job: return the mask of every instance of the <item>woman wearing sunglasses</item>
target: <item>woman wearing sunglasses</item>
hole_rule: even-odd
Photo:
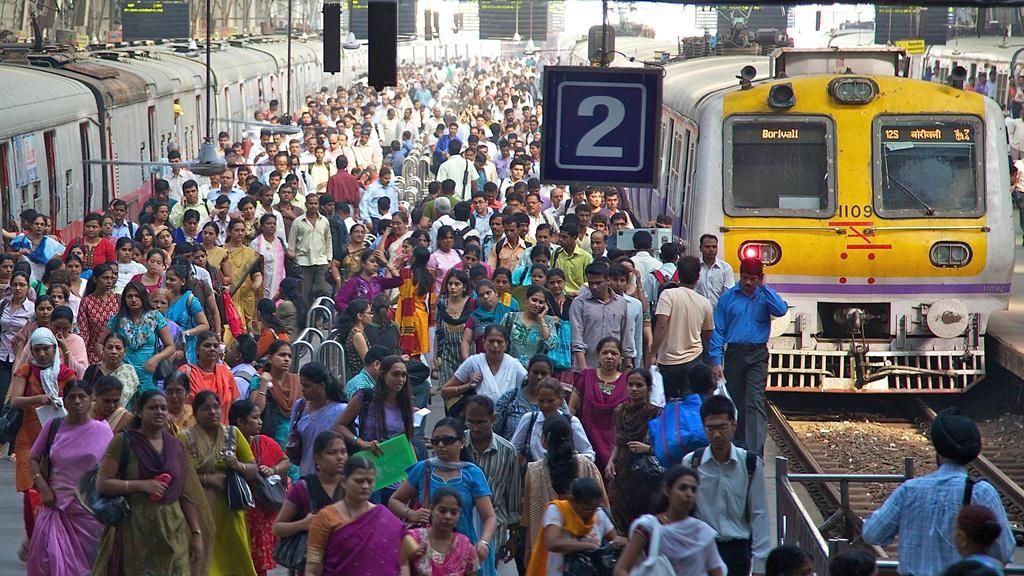
[[[495,576],[495,561],[491,543],[497,526],[497,521],[491,498],[491,490],[481,469],[471,462],[465,442],[465,428],[461,421],[451,418],[444,418],[435,425],[430,442],[436,456],[420,462],[409,468],[406,479],[392,497],[389,504],[391,511],[402,520],[411,523],[422,523],[430,521],[431,496],[444,487],[452,488],[459,493],[461,508],[456,531],[467,536],[474,545],[481,564],[480,576]],[[415,496],[422,507],[414,510],[408,505]],[[482,528],[478,533],[474,519],[477,513],[481,521]],[[425,491],[426,486],[425,477],[429,478],[429,489]]]

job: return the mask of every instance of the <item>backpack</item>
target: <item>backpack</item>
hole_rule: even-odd
[[[749,505],[750,491],[759,458],[756,454],[750,451],[746,451],[745,463],[748,479],[744,509],[744,519],[748,524],[750,521],[750,507]],[[695,450],[689,464],[696,470],[702,462],[706,448],[702,447]]]

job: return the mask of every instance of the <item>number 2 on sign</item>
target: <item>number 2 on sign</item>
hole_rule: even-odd
[[[604,120],[589,130],[580,140],[576,148],[576,156],[608,158],[622,158],[624,148],[615,146],[597,146],[598,142],[622,123],[625,117],[625,107],[620,100],[606,96],[590,96],[580,102],[577,112],[578,116],[593,117],[598,106],[607,109],[607,115]]]

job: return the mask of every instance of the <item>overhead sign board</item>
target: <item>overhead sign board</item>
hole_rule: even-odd
[[[662,68],[604,68],[547,66],[544,73],[544,96],[545,116],[541,168],[541,180],[546,183],[577,183],[632,186],[653,186],[656,180],[657,148],[659,141],[659,120],[662,86]]]
[[[548,0],[478,0],[479,18],[479,38],[485,39],[512,40],[517,32],[523,41],[531,39],[538,43],[547,39],[549,4]]]
[[[348,20],[349,32],[353,33],[357,39],[368,39],[369,32],[368,7],[370,0],[349,0],[348,5],[349,13]],[[397,0],[398,28],[398,36],[409,38],[416,36],[416,13],[417,5],[415,0]]]
[[[139,0],[123,3],[122,18],[123,41],[137,40],[154,40],[191,38],[191,26],[189,8],[189,3],[185,1],[161,1]]]

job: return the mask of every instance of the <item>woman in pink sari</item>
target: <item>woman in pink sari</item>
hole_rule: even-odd
[[[36,439],[30,454],[29,469],[41,500],[30,545],[28,564],[28,576],[78,576],[89,573],[97,552],[103,528],[77,501],[74,494],[78,479],[99,463],[113,435],[106,422],[92,419],[89,413],[91,405],[91,388],[85,381],[75,380],[66,384],[62,394],[67,416],[50,420]],[[40,463],[48,459],[47,471]]]
[[[406,532],[404,523],[392,514],[387,506],[372,504],[369,500],[373,493],[376,473],[373,463],[363,457],[353,457],[346,462],[343,481],[345,496],[339,502],[321,509],[313,519],[308,532],[306,576],[408,576],[410,562],[420,548]]]

